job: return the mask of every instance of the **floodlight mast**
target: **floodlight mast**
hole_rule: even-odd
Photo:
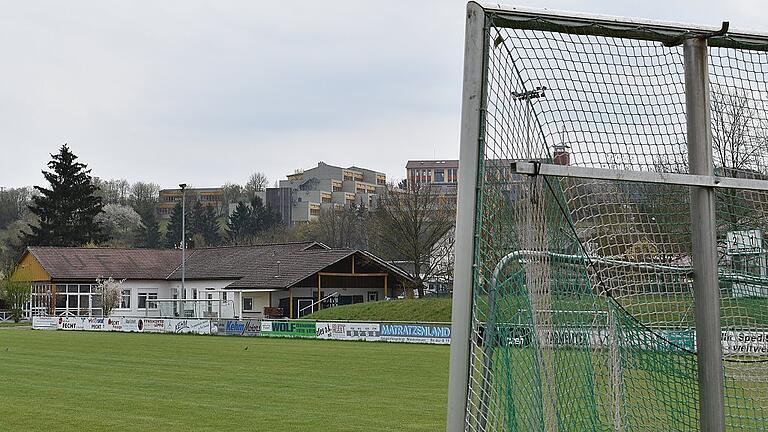
[[[186,213],[185,206],[186,201],[185,196],[187,184],[183,183],[179,184],[182,194],[182,236],[181,240],[182,258],[181,285],[179,296],[179,311],[178,309],[179,316],[183,316],[183,308],[184,304],[183,300],[186,296],[185,283],[185,271],[186,249],[185,217]]]

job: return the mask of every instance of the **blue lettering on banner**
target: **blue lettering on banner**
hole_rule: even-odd
[[[260,320],[247,320],[243,321],[237,320],[227,320],[224,327],[225,329],[225,334],[229,335],[250,336],[259,336],[261,332]]]
[[[226,324],[225,331],[228,333],[242,333],[245,327],[245,323],[237,321],[227,321]]]

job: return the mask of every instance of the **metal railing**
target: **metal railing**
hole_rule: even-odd
[[[309,305],[302,308],[298,311],[298,317],[301,317],[303,312],[308,309],[312,309],[311,310],[313,313],[315,305],[319,304],[333,297],[338,297],[340,293],[336,292],[333,292],[335,293],[330,294],[315,302]]]

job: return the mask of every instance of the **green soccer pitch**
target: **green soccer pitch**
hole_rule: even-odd
[[[449,346],[206,336],[15,330],[0,330],[0,431],[229,431],[437,431],[445,428]]]

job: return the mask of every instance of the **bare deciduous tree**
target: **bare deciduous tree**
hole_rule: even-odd
[[[415,281],[414,286],[407,290],[409,297],[414,288],[418,290],[419,298],[424,296],[424,282],[452,273],[451,268],[454,238],[453,231],[455,224],[455,207],[439,189],[425,183],[406,182],[397,187],[390,187],[385,196],[381,198],[375,217],[379,246],[389,258],[405,260],[413,267],[405,269]]]
[[[143,218],[147,219],[154,215],[156,205],[159,200],[160,185],[149,182],[143,182],[139,181],[131,185],[128,201],[129,205]]]
[[[711,101],[712,140],[714,164],[718,175],[730,177],[768,179],[768,119],[763,113],[762,102],[751,98],[747,92],[714,86]],[[759,228],[765,228],[765,218],[768,213],[768,198],[763,192],[728,190],[717,190],[715,195],[718,209],[718,217],[722,231],[729,231]]]
[[[367,237],[368,233],[368,212],[364,207],[355,205],[323,209],[318,219],[309,223],[306,229],[306,238],[316,241],[321,242],[333,248],[341,248],[368,249]]]
[[[260,191],[264,191],[268,186],[269,182],[266,176],[263,172],[254,172],[249,178],[245,186],[245,190],[247,194],[249,199],[252,199],[256,192]]]

